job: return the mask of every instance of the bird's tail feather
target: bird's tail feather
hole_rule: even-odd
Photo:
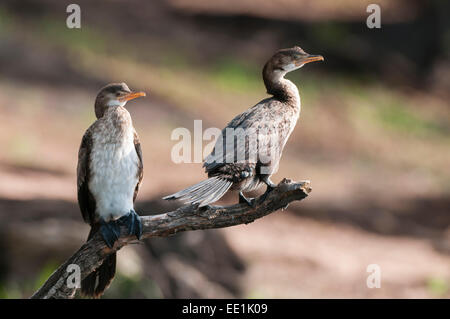
[[[94,298],[99,298],[104,292],[107,289],[115,275],[116,267],[116,252],[104,259],[103,263],[94,271],[82,280],[81,285],[81,292],[83,296]],[[89,233],[88,240],[94,235],[98,228],[94,225]]]
[[[189,187],[174,194],[163,197],[163,199],[170,200],[178,199],[190,204],[199,204],[199,208],[205,206],[218,200],[229,190],[232,185],[232,182],[226,179],[221,178],[217,177],[211,177],[211,178]]]

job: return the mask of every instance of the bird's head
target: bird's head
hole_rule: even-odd
[[[295,70],[300,68],[307,63],[317,61],[322,61],[325,59],[320,55],[311,55],[307,53],[299,47],[296,46],[292,48],[282,49],[276,52],[272,57],[266,64],[266,68],[270,68],[274,72],[280,72],[284,74]]]
[[[95,103],[95,111],[97,118],[101,118],[105,112],[108,108],[115,107],[124,106],[128,101],[140,97],[147,95],[143,92],[132,92],[129,88],[125,83],[111,83],[102,88],[97,95]]]

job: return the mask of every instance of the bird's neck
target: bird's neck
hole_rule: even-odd
[[[133,127],[131,116],[129,112],[123,107],[122,106],[118,106],[116,107],[110,107],[106,110],[104,115],[103,116],[106,122],[107,122],[117,130],[123,132],[127,131]]]
[[[293,106],[300,107],[300,99],[299,92],[297,87],[294,83],[289,80],[284,78],[287,72],[279,69],[275,70],[268,64],[264,67],[263,74],[263,78],[267,93],[273,95],[277,99],[288,104]]]

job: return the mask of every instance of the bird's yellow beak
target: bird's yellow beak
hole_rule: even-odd
[[[124,102],[124,101],[128,101],[139,97],[143,97],[147,95],[146,94],[145,92],[132,92],[127,94],[126,94],[120,97],[119,96],[119,101]]]
[[[317,61],[324,61],[324,60],[323,56],[319,55],[309,55],[300,61],[295,64],[297,65],[304,64]]]

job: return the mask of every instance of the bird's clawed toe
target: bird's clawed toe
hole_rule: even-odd
[[[140,218],[138,214],[133,210],[116,220],[112,220],[107,222],[101,219],[100,232],[105,242],[109,248],[112,248],[120,236],[120,229],[121,225],[125,225],[129,231],[129,235],[135,235],[139,239],[141,238],[143,230],[142,223]]]
[[[141,220],[138,214],[133,210],[132,209],[129,213],[123,216],[119,219],[119,223],[122,225],[128,226],[127,227],[129,231],[129,235],[134,235],[139,239],[141,238],[143,230],[143,228]]]
[[[250,207],[254,208],[256,206],[256,202],[254,198],[250,198],[250,199],[245,197],[242,192],[239,192],[239,203],[244,203],[248,205]]]
[[[261,203],[265,201],[267,198],[267,197],[269,194],[275,187],[268,185],[266,190],[264,194],[262,196],[261,194],[260,201]]]
[[[119,239],[120,235],[120,226],[117,222],[117,221],[113,220],[109,222],[106,222],[102,220],[101,223],[100,228],[100,232],[102,236],[102,237],[109,248],[113,247],[115,242]]]

